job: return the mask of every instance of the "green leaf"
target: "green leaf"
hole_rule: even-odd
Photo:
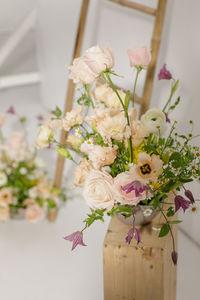
[[[61,117],[62,113],[62,112],[58,106],[56,106],[56,110],[53,112],[54,114],[57,118]]]
[[[60,155],[71,160],[72,160],[72,157],[69,151],[65,148],[59,148],[55,149]]]
[[[22,124],[26,122],[27,120],[27,118],[26,117],[22,117],[21,116],[20,121]]]
[[[175,212],[173,207],[169,207],[167,213],[167,217],[171,217],[174,216]]]
[[[169,224],[165,223],[167,224],[163,224],[160,231],[159,237],[163,237],[167,235],[169,232],[170,228]]]
[[[130,101],[130,91],[128,90],[126,94],[125,101],[124,105],[125,104],[126,111],[127,110],[128,110],[129,105]]]

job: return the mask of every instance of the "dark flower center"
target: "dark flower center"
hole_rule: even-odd
[[[149,165],[150,164],[144,164],[144,165],[140,167],[140,169],[143,175],[144,174],[145,175],[146,174],[150,174],[151,173],[151,169]]]

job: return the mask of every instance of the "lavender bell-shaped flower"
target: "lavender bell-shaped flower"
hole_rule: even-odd
[[[175,212],[176,212],[181,208],[182,208],[184,212],[188,209],[191,203],[191,202],[184,199],[181,195],[177,195],[174,200],[175,202]]]
[[[195,201],[192,193],[190,190],[185,190],[185,196],[190,200],[193,205]]]
[[[85,246],[86,246],[83,241],[83,236],[82,232],[78,231],[75,232],[68,236],[64,237],[64,239],[69,241],[73,242],[72,246],[72,250],[74,250],[78,245]]]
[[[167,70],[166,65],[165,63],[162,68],[161,67],[160,71],[158,75],[158,79],[161,80],[163,79],[170,80],[172,77],[171,73]]]
[[[131,228],[128,232],[128,233],[125,239],[126,241],[126,243],[130,244],[130,243],[133,238],[134,237],[138,244],[139,243],[141,242],[141,237],[138,229],[134,228]]]
[[[135,196],[138,197],[139,197],[142,192],[143,194],[143,192],[148,190],[148,187],[146,186],[142,186],[140,182],[138,181],[134,181],[130,183],[123,187],[122,185],[121,188],[124,191],[126,191],[126,195],[127,194],[133,191],[134,189],[135,193]]]

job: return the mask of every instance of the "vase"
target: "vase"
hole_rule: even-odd
[[[116,217],[121,221],[126,224],[132,226],[134,225],[139,226],[144,225],[149,223],[158,215],[159,211],[155,210],[152,206],[139,205],[132,208],[133,214],[133,215],[127,218],[126,218],[122,215],[118,213],[115,214]],[[150,215],[145,215],[144,212],[148,209],[149,209],[152,211]]]

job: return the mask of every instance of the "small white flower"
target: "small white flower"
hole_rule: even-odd
[[[78,137],[82,137],[82,132],[80,127],[79,127],[75,129],[75,135]]]
[[[197,205],[193,204],[190,208],[190,212],[195,213],[197,213],[199,211],[199,207]]]
[[[23,167],[21,168],[20,168],[19,172],[22,176],[23,175],[27,174],[27,169]]]
[[[86,142],[83,142],[89,145],[93,145],[93,140],[90,138],[84,141]]]
[[[7,177],[5,173],[1,172],[0,173],[0,186],[4,186],[7,182]]]
[[[150,216],[152,214],[153,210],[151,208],[147,208],[146,211],[145,209],[143,213],[145,217]]]

